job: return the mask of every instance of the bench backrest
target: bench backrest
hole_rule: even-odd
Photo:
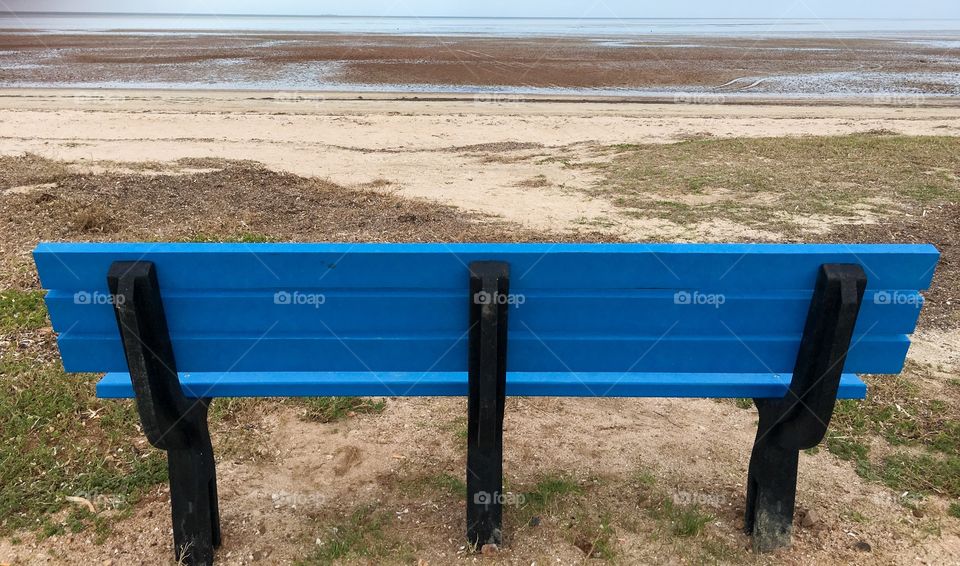
[[[901,371],[923,300],[920,291],[929,288],[939,254],[931,245],[629,244],[288,244],[42,243],[35,249],[35,259],[67,372],[125,372],[127,368],[107,285],[107,274],[112,262],[141,260],[155,263],[178,369],[185,372],[404,372],[465,372],[467,357],[469,263],[479,260],[498,260],[511,264],[510,296],[493,298],[510,303],[508,365],[511,372],[644,372],[789,373],[793,369],[818,268],[825,263],[861,264],[868,282],[845,372],[894,373]]]

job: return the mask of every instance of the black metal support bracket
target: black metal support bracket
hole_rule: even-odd
[[[187,399],[181,390],[155,268],[151,262],[113,262],[107,277],[122,342],[134,389],[138,411],[144,432],[152,445],[167,452],[176,561],[198,566],[213,564],[214,549],[220,545],[221,539],[214,458],[207,423],[207,415],[210,399]]]
[[[467,479],[467,537],[469,542],[479,548],[486,544],[502,544],[502,486],[503,424],[505,400],[506,372],[507,321],[509,285],[509,265],[501,262],[475,262],[470,265],[470,298],[468,426]]]
[[[759,413],[759,425],[748,472],[745,530],[753,535],[754,552],[767,552],[789,545],[791,540],[796,494],[799,452],[817,445],[824,438],[834,410],[841,376],[867,282],[863,269],[856,264],[825,264],[820,269],[808,314],[791,383],[787,395],[781,399],[754,399]]]

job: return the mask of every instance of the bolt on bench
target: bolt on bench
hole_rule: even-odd
[[[824,436],[837,399],[864,399],[867,387],[854,373],[891,374],[900,372],[939,254],[931,245],[357,244],[143,244],[41,243],[34,255],[67,372],[108,372],[96,387],[100,398],[135,398],[144,432],[152,444],[168,453],[175,556],[190,564],[210,564],[221,539],[214,458],[206,418],[213,397],[366,396],[468,396],[467,538],[473,544],[501,543],[502,435],[505,396],[754,398],[761,417],[748,472],[745,527],[762,553],[790,543],[794,511],[799,451],[817,445]]]

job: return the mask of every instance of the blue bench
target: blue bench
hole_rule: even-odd
[[[900,372],[939,253],[930,245],[296,244],[42,243],[35,249],[35,259],[67,372],[106,372],[96,389],[101,398],[135,398],[145,433],[152,444],[168,453],[176,557],[195,564],[210,564],[220,539],[215,469],[206,415],[213,397],[360,396],[468,396],[467,537],[472,544],[501,543],[502,427],[505,395],[599,397],[729,397],[754,399],[761,417],[748,473],[746,527],[760,553],[789,544],[793,520],[799,451],[821,442],[838,398],[863,399],[867,389],[856,373],[893,374]]]

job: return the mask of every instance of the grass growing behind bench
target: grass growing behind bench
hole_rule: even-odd
[[[0,358],[0,427],[3,437],[0,447],[0,532],[7,533],[15,530],[41,528],[40,533],[45,535],[58,534],[68,527],[75,532],[90,524],[97,523],[98,533],[105,528],[92,517],[75,510],[64,523],[51,522],[50,516],[68,505],[67,497],[79,497],[91,502],[99,510],[124,511],[151,487],[166,480],[166,465],[162,454],[132,440],[138,436],[136,414],[131,403],[100,403],[93,397],[92,376],[67,376],[57,364],[37,365],[5,355]]]
[[[301,418],[308,422],[328,423],[337,421],[360,414],[381,414],[386,406],[386,401],[381,399],[349,397],[317,397],[297,399],[292,401],[302,409]]]
[[[19,330],[36,330],[47,325],[47,315],[43,299],[44,293],[40,291],[5,290],[0,292],[0,334],[12,333]]]
[[[868,397],[865,402],[839,401],[825,445],[835,456],[852,462],[859,475],[868,480],[882,482],[897,493],[908,492],[913,497],[934,494],[949,498],[960,498],[960,405],[956,398],[932,399],[922,396],[917,380],[928,377],[924,368],[909,362],[905,375],[868,377]],[[890,453],[876,457],[872,453],[870,439],[875,436],[882,438],[891,448]]]
[[[101,402],[95,399],[92,386],[97,376],[65,374],[54,353],[42,292],[8,290],[0,293],[0,418],[0,534],[22,529],[36,529],[41,536],[67,531],[77,532],[94,525],[99,540],[109,531],[109,518],[123,514],[149,487],[166,480],[166,468],[163,456],[139,442],[138,422],[132,403]],[[78,498],[79,507],[73,507],[61,521],[52,521],[51,516],[68,506],[67,497]],[[84,500],[106,514],[90,513]]]

